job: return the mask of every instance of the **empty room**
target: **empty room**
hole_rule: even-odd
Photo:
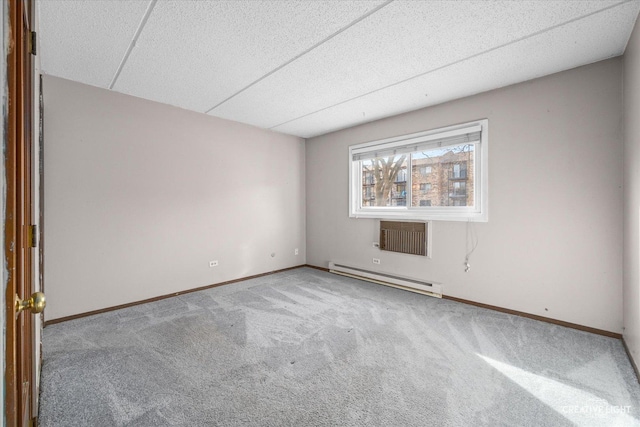
[[[3,246],[3,369],[2,426],[640,426],[640,0],[546,1],[292,0],[4,0],[3,5]]]

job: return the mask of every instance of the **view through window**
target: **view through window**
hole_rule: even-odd
[[[352,164],[352,216],[386,217],[403,215],[420,217],[433,216],[469,218],[486,218],[486,213],[482,211],[483,193],[486,197],[486,174],[481,174],[481,169],[486,167],[486,144],[487,120],[466,126],[405,136],[406,142],[401,138],[349,147]]]
[[[450,147],[433,149],[399,156],[391,156],[371,159],[362,162],[362,206],[407,206],[407,202],[412,206],[474,206],[474,144],[463,144]],[[407,170],[411,170],[411,196],[408,202],[407,181]]]

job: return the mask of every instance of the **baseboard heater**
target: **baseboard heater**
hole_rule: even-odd
[[[329,271],[333,273],[397,288],[439,298],[442,298],[442,288],[441,284],[423,281],[401,276],[378,272],[368,270],[336,263],[332,261],[329,264]]]

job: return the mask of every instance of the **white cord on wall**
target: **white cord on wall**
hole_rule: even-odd
[[[469,261],[472,254],[475,250],[478,244],[478,240],[477,233],[475,228],[475,224],[468,220],[466,230],[466,245],[465,268],[464,272],[469,272],[471,267]]]

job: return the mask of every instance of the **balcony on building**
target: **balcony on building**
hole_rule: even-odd
[[[462,181],[463,180],[467,180],[468,176],[467,173],[467,169],[463,169],[456,171],[457,170],[450,171],[449,175],[449,179],[453,181],[458,180]]]

